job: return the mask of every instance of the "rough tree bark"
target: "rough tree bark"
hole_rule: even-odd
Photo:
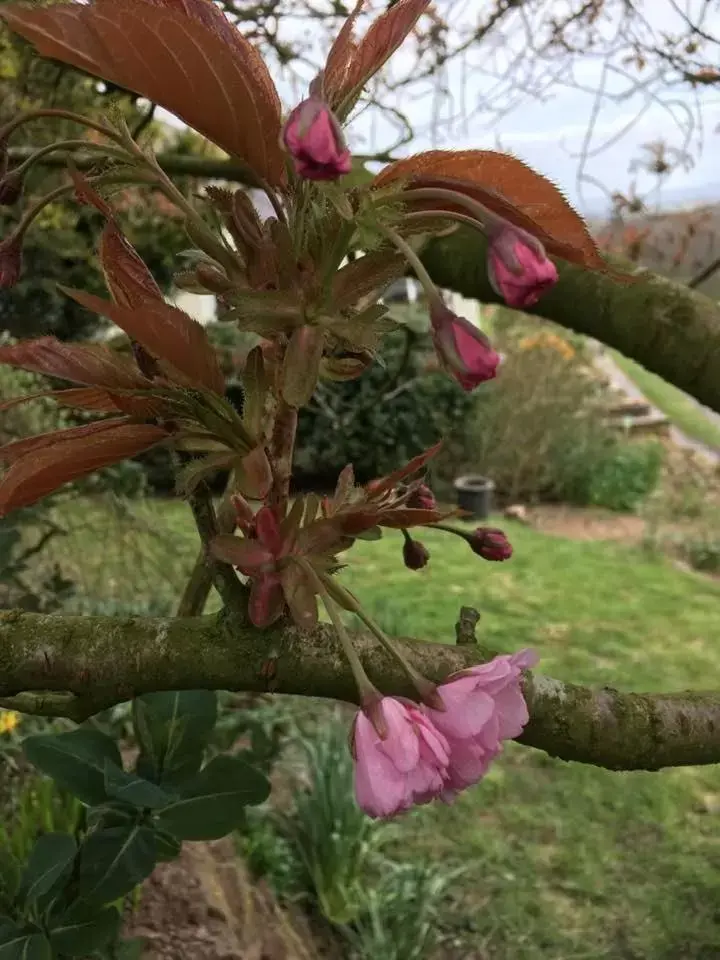
[[[305,695],[356,702],[356,687],[349,667],[332,629],[323,625],[306,632],[284,623],[261,632],[227,613],[191,618],[82,617],[29,614],[21,611],[0,611],[0,706],[51,716],[64,716],[79,721],[117,703],[149,691],[203,688]],[[668,766],[720,763],[720,693],[636,694],[605,688],[596,690],[529,673],[523,682],[532,718],[519,741],[561,759],[578,761],[616,770],[654,770]],[[458,670],[489,659],[494,653],[477,644],[441,645],[403,639],[408,655],[420,671],[437,682]],[[366,635],[355,635],[356,648],[372,680],[387,694],[415,696],[405,674],[375,641]]]

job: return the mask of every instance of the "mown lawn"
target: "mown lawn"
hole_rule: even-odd
[[[400,822],[406,856],[431,857],[442,868],[463,865],[467,872],[454,884],[447,926],[460,942],[458,957],[488,960],[716,960],[720,955],[720,769],[692,768],[656,773],[620,774],[549,759],[544,754],[512,744],[481,785],[465,794],[453,808],[427,806]],[[720,687],[720,584],[676,569],[667,561],[619,544],[574,542],[507,525],[516,553],[508,564],[489,564],[473,556],[463,542],[432,531],[422,536],[432,555],[430,566],[419,574],[404,570],[400,559],[401,537],[390,532],[381,543],[360,543],[344,576],[388,630],[449,643],[460,604],[472,604],[482,611],[482,634],[498,649],[514,650],[530,644],[540,652],[542,671],[570,680],[643,690]],[[139,505],[134,522],[91,506],[72,508],[85,530],[57,542],[58,557],[79,580],[86,607],[169,608],[198,547],[196,536],[181,504],[156,502]]]
[[[689,437],[703,443],[713,449],[720,451],[720,427],[706,416],[693,398],[632,360],[613,350],[613,359],[628,377],[632,380],[651,403],[667,416],[670,422]]]

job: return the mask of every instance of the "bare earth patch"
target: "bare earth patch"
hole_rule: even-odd
[[[528,509],[527,514],[528,522],[531,527],[543,533],[575,540],[611,540],[629,542],[638,542],[642,540],[646,524],[645,519],[639,516],[616,513],[598,508],[583,508],[564,505],[539,505]]]
[[[280,906],[265,883],[250,878],[230,839],[215,842],[186,844],[177,860],[159,866],[144,885],[140,904],[128,919],[124,933],[128,937],[141,937],[147,942],[142,960],[341,960],[337,947],[324,941],[299,912],[292,915]]]

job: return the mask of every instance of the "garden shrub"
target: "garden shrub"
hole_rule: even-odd
[[[618,510],[634,510],[657,485],[662,463],[662,452],[658,445],[625,441],[606,421],[611,394],[568,340],[545,328],[530,334],[524,326],[518,331],[506,332],[504,360],[499,377],[476,392],[473,414],[464,430],[452,438],[439,469],[445,483],[462,472],[479,473],[494,479],[501,500],[561,500],[581,505],[596,505]]]
[[[331,483],[346,463],[353,463],[358,480],[365,481],[393,470],[459,427],[472,410],[473,400],[450,378],[439,372],[427,371],[427,358],[431,348],[428,336],[408,329],[401,329],[386,336],[379,359],[356,380],[344,383],[321,383],[310,407],[300,412],[294,471],[304,485]],[[368,437],[373,437],[373,445],[367,444]]]

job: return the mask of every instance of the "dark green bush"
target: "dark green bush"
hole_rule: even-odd
[[[583,461],[575,464],[575,473],[568,469],[564,499],[577,504],[603,507],[611,510],[632,512],[638,508],[656,488],[659,481],[663,463],[663,449],[661,444],[655,441],[633,443],[616,440],[600,447]]]
[[[310,407],[300,413],[295,470],[304,485],[333,485],[339,471],[348,463],[353,463],[358,479],[363,482],[391,471],[453,431],[469,416],[473,402],[452,379],[440,372],[425,372],[425,364],[432,351],[428,337],[400,329],[385,338],[379,360],[353,382],[321,384]]]
[[[686,540],[682,546],[682,553],[692,567],[699,571],[709,573],[720,573],[720,534],[716,531],[701,535],[697,535]]]

